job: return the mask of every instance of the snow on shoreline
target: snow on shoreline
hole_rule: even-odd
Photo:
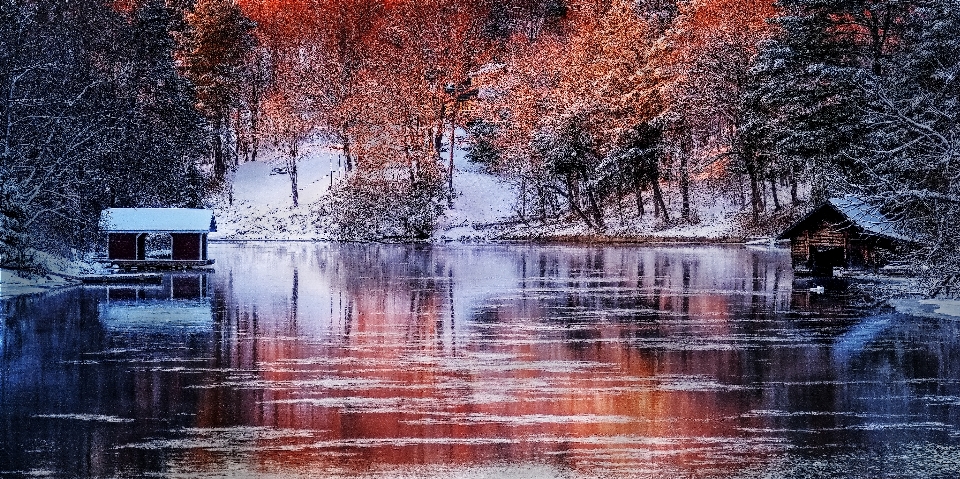
[[[20,296],[50,292],[61,288],[78,285],[80,282],[74,279],[54,274],[40,275],[30,275],[17,271],[0,268],[0,299],[9,299]]]
[[[698,241],[721,242],[743,238],[734,221],[738,207],[729,199],[710,191],[693,191],[694,210],[699,218],[694,224],[665,225],[650,212],[643,218],[635,218],[630,206],[609,208],[605,232],[598,233],[577,221],[521,223],[517,218],[518,192],[513,185],[468,161],[466,143],[461,140],[454,152],[454,205],[442,214],[431,240],[439,242],[508,240],[657,241]],[[301,146],[302,157],[298,161],[298,206],[293,206],[290,180],[282,151],[264,151],[258,161],[239,164],[230,180],[231,190],[222,195],[213,206],[217,219],[218,231],[210,235],[210,240],[332,240],[331,236],[314,225],[312,205],[322,199],[337,182],[342,181],[346,174],[342,151],[321,139],[312,139]]]
[[[897,312],[913,316],[936,319],[960,320],[960,300],[948,299],[930,299],[901,298],[897,299],[892,299],[888,302]]]
[[[960,300],[932,299],[918,301],[920,304],[937,306],[933,313],[950,316],[960,317]]]
[[[108,271],[105,267],[92,260],[93,254],[82,255],[74,251],[75,259],[71,259],[43,252],[33,251],[34,259],[45,266],[48,272],[44,274],[37,274],[8,269],[0,267],[0,299],[7,299],[18,296],[42,293],[81,284],[80,276],[91,274],[101,274]]]
[[[341,152],[322,141],[314,140],[301,146],[302,157],[297,161],[298,206],[293,205],[290,176],[286,169],[284,153],[276,151],[263,152],[258,161],[244,163],[238,166],[229,180],[231,190],[224,193],[213,206],[216,217],[218,231],[210,234],[210,240],[226,239],[231,240],[316,240],[329,239],[312,228],[310,205],[320,200],[329,190],[332,184],[342,179],[345,173]]]
[[[275,151],[264,152],[257,161],[240,164],[230,179],[231,189],[219,198],[213,207],[217,220],[218,231],[209,235],[212,240],[330,240],[331,236],[313,226],[311,205],[321,200],[335,184],[344,179],[346,172],[342,151],[320,139],[314,139],[301,146],[302,157],[297,161],[298,183],[298,206],[293,206],[290,178],[286,169],[284,153]],[[452,207],[441,216],[434,239],[440,241],[489,239],[489,232],[483,230],[483,226],[507,221],[514,215],[513,206],[516,202],[516,195],[511,186],[493,175],[485,173],[466,159],[466,150],[458,146],[454,153],[455,170],[454,181],[455,196]]]

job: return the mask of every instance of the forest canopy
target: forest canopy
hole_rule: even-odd
[[[24,246],[45,247],[49,241],[81,248],[95,239],[95,212],[110,206],[199,206],[227,187],[230,169],[271,148],[287,155],[293,205],[297,205],[297,164],[303,142],[318,135],[341,149],[350,175],[316,210],[329,228],[347,238],[424,238],[451,199],[454,131],[465,131],[471,159],[517,186],[516,218],[533,225],[566,220],[602,234],[616,218],[653,216],[658,227],[699,222],[696,195],[729,198],[737,206],[745,233],[771,233],[827,197],[855,193],[880,208],[923,244],[921,259],[946,277],[960,273],[956,225],[960,211],[957,135],[960,4],[927,0],[195,0],[57,1],[0,0],[0,81],[3,88],[0,205],[4,263],[23,261]]]

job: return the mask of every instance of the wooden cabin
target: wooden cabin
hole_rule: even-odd
[[[833,198],[811,211],[779,235],[777,239],[790,239],[793,266],[796,272],[827,276],[832,275],[834,267],[863,268],[875,268],[883,265],[885,256],[899,245],[909,243],[911,239],[896,232],[892,222],[872,206],[855,196],[846,196],[842,198]]]
[[[101,228],[108,236],[106,262],[124,269],[135,268],[181,268],[210,265],[215,262],[207,256],[207,237],[210,232],[216,231],[216,224],[212,211],[204,209],[174,208],[112,208],[101,211]],[[170,255],[152,255],[147,249],[149,235],[169,235]]]

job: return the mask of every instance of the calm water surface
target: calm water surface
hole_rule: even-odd
[[[787,251],[725,247],[406,246],[256,243],[211,245],[216,272],[168,274],[161,285],[80,288],[4,303],[0,337],[0,476],[105,477],[742,477],[957,477],[960,473],[960,323],[908,317],[865,306],[854,296],[835,290],[820,296],[794,284]]]

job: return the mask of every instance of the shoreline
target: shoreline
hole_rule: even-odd
[[[260,242],[265,243],[326,243],[359,244],[368,243],[385,244],[438,245],[461,244],[467,245],[488,244],[529,244],[606,245],[658,245],[667,244],[690,245],[742,245],[749,246],[750,239],[741,237],[718,238],[690,236],[692,237],[647,235],[641,236],[574,235],[550,235],[548,236],[522,236],[512,237],[455,239],[437,238],[425,240],[396,241],[384,240],[341,240],[325,238],[306,239],[302,238],[285,239],[281,238],[209,238],[208,243],[217,243],[232,244]],[[766,243],[757,246],[766,247]]]
[[[636,246],[640,245],[657,246],[681,246],[740,245],[747,246],[744,238],[667,237],[655,236],[639,236],[635,237],[591,235],[558,235],[541,237],[461,240],[401,241],[347,241],[328,239],[262,239],[240,238],[211,238],[208,243],[219,244],[265,243],[317,243],[346,244],[369,243],[400,245],[406,244],[422,246],[430,245],[447,246],[452,244],[469,245],[513,245],[526,244],[530,245],[603,246]],[[49,293],[83,285],[80,277],[60,271],[52,271],[42,275],[32,273],[24,274],[20,271],[0,267],[0,302],[5,302],[19,298]],[[78,266],[84,262],[67,262]],[[768,248],[764,244],[759,248]]]
[[[361,241],[347,241],[327,239],[278,239],[220,238],[210,239],[209,243],[230,244],[255,243],[319,243],[342,244],[373,243],[399,245],[406,244],[422,246],[432,245],[445,246],[456,244],[468,246],[485,245],[528,245],[605,246],[738,246],[769,250],[782,250],[786,248],[772,244],[748,244],[748,238],[737,237],[715,238],[703,237],[633,236],[584,235],[548,235],[550,236],[463,240],[435,240],[417,242]],[[863,292],[874,298],[876,305],[890,307],[899,313],[921,318],[944,320],[960,320],[960,300],[925,298],[921,291],[915,291],[913,278],[901,277],[895,282],[878,283],[879,276],[868,275],[864,277],[851,276],[846,279],[856,281]],[[50,272],[46,274],[24,274],[16,270],[0,268],[0,302],[6,303],[19,298],[42,295],[83,285],[80,277],[62,272]]]
[[[25,276],[18,271],[0,267],[0,282],[2,286],[0,290],[0,301],[4,302],[27,296],[40,295],[79,286],[83,283],[77,278],[69,275],[53,272],[42,275],[34,274]]]

